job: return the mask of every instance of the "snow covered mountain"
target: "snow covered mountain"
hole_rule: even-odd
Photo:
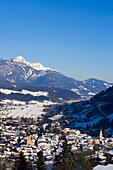
[[[90,79],[83,81],[79,81],[72,78],[67,77],[59,72],[48,67],[45,67],[39,63],[31,63],[27,61],[21,56],[8,60],[6,60],[0,59],[0,86],[2,86],[2,81],[6,84],[10,84],[8,85],[13,86],[18,83],[24,84],[28,84],[37,86],[46,87],[52,87],[65,89],[70,90],[85,98],[93,96],[99,92],[106,89],[107,88],[112,86],[113,84],[105,82],[105,81],[94,79]]]
[[[92,130],[101,129],[99,128],[106,129],[112,134],[113,130],[113,87],[112,87],[110,88],[109,88],[105,91],[103,91],[100,93],[96,95],[89,100],[86,101],[74,102],[70,104],[58,105],[53,109],[49,110],[50,116],[51,118],[51,115],[55,115],[54,116],[60,113],[62,116],[61,121],[68,122],[68,124],[64,124],[64,126],[76,128],[81,129],[85,129],[89,126]]]
[[[51,68],[42,66],[40,63],[32,63],[28,62],[21,56],[15,58],[10,60],[6,60],[0,59],[0,77],[3,78],[8,81],[14,83],[27,83],[34,84],[34,83],[38,78],[43,76],[52,72],[53,74],[53,72],[57,73],[57,71],[52,69]]]
[[[31,67],[35,69],[36,70],[41,70],[46,71],[48,70],[55,71],[48,67],[45,67],[39,63],[38,62],[34,63],[29,62],[25,60],[22,56],[19,56],[11,60],[14,62],[21,63],[22,64],[26,64],[26,65]]]

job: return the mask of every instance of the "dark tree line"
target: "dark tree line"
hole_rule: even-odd
[[[25,156],[24,155],[22,151],[21,153],[20,151],[19,156],[18,158],[15,158],[14,168],[13,166],[12,170],[32,170],[33,168],[32,169],[32,164],[26,160]]]
[[[71,151],[71,147],[67,142],[67,140],[64,141],[62,148],[62,152],[61,152],[58,154],[56,154],[54,162],[52,168],[52,170],[79,170],[77,169],[84,170],[91,170],[91,169],[99,164],[101,164],[101,161],[98,155],[94,158],[91,157],[93,156],[87,157],[90,153],[88,152],[77,152],[75,153]],[[12,170],[33,170],[32,164],[28,161],[26,159],[23,153],[21,151],[16,159],[15,157],[14,167],[13,165]],[[36,164],[37,164],[37,169],[40,170],[47,170],[47,167],[45,163],[45,159],[41,150],[37,155],[38,157]],[[110,163],[111,164],[113,164],[112,156],[109,154],[105,154],[106,158],[106,165]],[[0,162],[0,170],[6,170],[7,164],[6,162]]]
[[[65,141],[63,144],[62,152],[58,155],[56,155],[53,166],[53,170],[76,170],[78,169],[91,170],[93,166],[92,165],[92,161],[91,163],[90,159],[87,159],[86,161],[85,156],[83,153],[78,153],[74,154],[71,150],[71,146],[68,144],[66,140]]]

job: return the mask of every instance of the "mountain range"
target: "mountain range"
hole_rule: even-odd
[[[109,133],[113,135],[113,87],[112,87],[110,88],[109,88],[105,91],[103,91],[94,96],[95,97],[90,98],[90,100],[75,102],[69,103],[71,104],[66,104],[58,105],[53,108],[48,110],[48,119],[53,115],[57,117],[58,114],[59,116],[59,121],[62,121],[62,125],[65,127],[70,127],[83,130],[87,129],[89,126],[91,131],[92,130],[94,131],[101,128],[109,131]],[[64,121],[64,125],[63,123]]]
[[[93,96],[103,90],[105,90],[113,85],[112,83],[109,83],[105,81],[99,80],[92,78],[83,81],[79,81],[72,78],[70,78],[62,74],[56,70],[52,69],[48,67],[45,67],[39,63],[31,63],[25,60],[22,56],[18,56],[18,57],[8,60],[0,59],[0,87],[3,88],[22,86],[36,86],[52,88],[52,87],[60,89],[70,90],[79,95],[83,98],[88,98]]]
[[[80,81],[67,77],[59,72],[48,67],[45,67],[39,63],[31,63],[26,61],[23,57],[20,56],[10,60],[6,60],[0,59],[0,99],[1,111],[4,107],[4,103],[6,103],[6,106],[8,101],[17,102],[24,102],[28,103],[32,101],[40,102],[44,103],[44,101],[50,102],[57,103],[57,105],[49,107],[49,110],[44,110],[48,112],[43,119],[50,122],[51,116],[56,116],[63,121],[65,127],[74,127],[80,129],[84,129],[89,125],[92,129],[96,128],[100,129],[102,127],[110,130],[112,135],[113,123],[113,89],[112,84],[105,81],[99,80],[92,78],[87,79],[89,80]],[[71,103],[65,103],[65,101],[71,101]],[[80,100],[82,99],[88,99],[86,100]],[[73,100],[77,102],[72,102]],[[67,122],[67,125],[64,123]]]

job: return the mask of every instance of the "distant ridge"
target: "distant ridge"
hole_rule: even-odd
[[[105,90],[113,85],[112,83],[109,83],[105,81],[99,80],[93,78],[87,79],[89,80],[79,81],[68,77],[55,70],[48,67],[44,67],[41,63],[35,62],[37,63],[32,63],[25,60],[24,57],[20,56],[17,57],[9,60],[0,59],[0,84],[5,83],[10,85],[8,86],[11,86],[15,84],[26,84],[44,87],[51,87],[64,89],[74,91],[72,92],[76,93],[85,99],[89,98],[93,96],[99,92],[103,90]]]

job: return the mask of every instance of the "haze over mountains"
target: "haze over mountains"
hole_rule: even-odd
[[[49,87],[59,88],[61,89],[70,90],[84,98],[90,97],[94,95],[103,90],[105,90],[113,85],[112,83],[108,83],[108,82],[91,78],[87,80],[81,81],[76,80],[72,78],[67,77],[59,72],[48,67],[45,67],[39,63],[31,63],[25,60],[22,56],[18,56],[18,57],[8,60],[0,59],[0,87],[2,87],[4,86],[5,88],[18,86],[17,85],[17,84],[21,84],[21,86],[25,86],[24,87],[29,85],[32,86]]]

